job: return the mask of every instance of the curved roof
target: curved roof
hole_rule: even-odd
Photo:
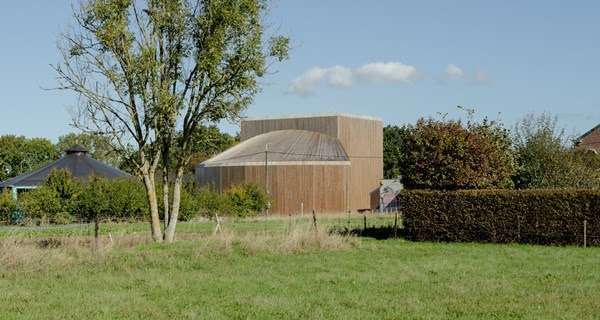
[[[349,165],[349,158],[340,141],[334,137],[316,132],[303,130],[279,130],[266,133],[250,138],[202,163],[198,166],[205,167],[265,165],[265,151],[268,147],[267,158],[269,165],[312,164]]]
[[[79,179],[85,179],[91,176],[97,176],[112,179],[124,177],[129,177],[131,176],[127,173],[103,163],[88,156],[86,150],[80,147],[73,147],[65,151],[66,155],[56,161],[31,172],[27,173],[11,178],[0,183],[0,188],[11,187],[33,187],[41,185],[46,179],[53,169],[65,169],[71,173],[74,178]]]

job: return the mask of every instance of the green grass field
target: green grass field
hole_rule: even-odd
[[[321,248],[307,246],[300,250],[248,250],[250,243],[218,242],[207,250],[205,243],[211,242],[212,222],[184,223],[179,229],[182,240],[172,245],[144,243],[118,247],[96,256],[81,248],[76,250],[40,249],[50,253],[39,260],[34,256],[19,262],[12,261],[20,252],[0,255],[0,319],[456,319],[591,319],[600,317],[600,248],[550,247],[518,245],[415,243],[400,239],[377,240],[370,238],[346,239],[347,243]],[[86,236],[90,229],[81,225],[41,229],[0,228],[2,239],[35,239],[53,236]],[[285,233],[291,223],[286,219],[229,222],[224,224],[225,229],[241,234]],[[143,224],[103,225],[103,234],[111,232],[115,239],[138,233],[146,235],[147,226]],[[361,226],[361,218],[320,220],[320,228],[335,226]],[[390,225],[390,218],[370,218],[369,225]]]

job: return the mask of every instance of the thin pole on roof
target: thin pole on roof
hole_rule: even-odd
[[[269,146],[268,142],[265,146],[265,190],[268,196],[270,196],[269,188],[269,184],[268,165],[268,156]],[[268,204],[266,210],[266,215],[269,215],[269,210],[270,204]]]

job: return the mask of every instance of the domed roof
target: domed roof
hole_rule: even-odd
[[[349,158],[340,141],[334,137],[316,132],[303,130],[279,130],[266,133],[250,138],[202,163],[198,166],[210,167],[221,166],[238,166],[265,165],[265,151],[267,150],[268,165],[309,164],[329,164],[350,165]]]

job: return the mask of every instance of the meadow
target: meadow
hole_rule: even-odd
[[[363,223],[362,216],[319,218],[317,231],[313,230],[310,219],[271,218],[224,221],[222,232],[213,235],[214,221],[183,222],[179,227],[179,241],[171,245],[155,244],[148,241],[148,226],[141,223],[102,224],[102,247],[92,251],[91,228],[86,225],[54,227],[0,227],[0,318],[5,319],[480,319],[538,319],[542,318],[591,319],[600,317],[600,247],[558,247],[548,246],[413,242],[391,237],[370,237],[370,232],[350,236],[328,232],[331,228],[361,230]],[[369,216],[368,225],[372,230],[393,224],[393,217]]]

